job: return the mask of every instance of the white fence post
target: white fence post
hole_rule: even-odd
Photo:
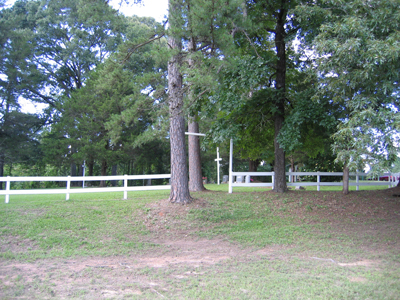
[[[9,192],[10,188],[10,179],[9,177],[11,176],[7,176],[6,184],[6,188],[7,194],[5,196],[5,203],[9,203],[9,196],[10,196],[8,192]]]
[[[320,173],[318,170],[317,175],[317,191],[320,191]]]
[[[356,172],[356,190],[359,191],[359,174],[357,173],[359,173],[357,169]]]
[[[70,181],[71,177],[72,176],[68,176],[67,183],[67,189],[66,196],[66,200],[69,200],[70,198],[70,193],[71,179]]]
[[[127,198],[127,193],[128,181],[127,176],[129,175],[125,174],[124,177],[124,195],[123,199],[126,200]]]
[[[233,155],[233,141],[234,140],[230,139],[230,150],[229,167],[229,189],[228,193],[232,193],[232,182],[233,180],[232,175]]]
[[[275,172],[271,172],[273,173],[272,178],[272,191],[274,188],[274,178]]]

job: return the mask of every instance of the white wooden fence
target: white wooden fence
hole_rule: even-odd
[[[123,199],[127,199],[127,191],[150,190],[162,190],[171,189],[170,185],[133,186],[128,186],[128,180],[162,179],[171,179],[171,174],[160,174],[158,175],[130,175],[108,176],[84,176],[70,177],[72,176],[64,177],[11,177],[6,177],[0,178],[0,181],[5,182],[5,190],[0,190],[0,195],[5,195],[5,203],[9,203],[9,199],[10,195],[44,194],[66,194],[66,200],[69,200],[70,194],[73,193],[82,193],[105,192],[123,192]],[[66,182],[66,189],[31,189],[15,190],[10,188],[12,182],[35,182],[41,182],[49,181],[58,182]],[[102,181],[104,180],[109,181],[116,181],[123,180],[123,186],[119,187],[86,188],[75,188],[71,189],[71,181]]]
[[[274,172],[230,172],[229,185],[229,193],[232,193],[233,187],[274,187]],[[288,182],[286,186],[317,186],[317,190],[320,191],[320,186],[343,186],[343,182],[321,182],[321,176],[343,176],[343,172],[286,172],[286,176],[308,176],[317,176],[317,182]],[[390,187],[397,185],[399,173],[393,174],[389,173],[385,173],[380,176],[388,176],[389,181],[382,181],[378,182],[374,181],[360,181],[360,177],[369,175],[365,173],[357,172],[355,173],[350,173],[350,175],[356,178],[355,182],[350,181],[349,185],[356,186],[356,189],[359,190],[359,186],[378,185],[387,185]],[[272,182],[268,183],[261,182],[257,182],[251,183],[251,176],[259,176],[257,177],[267,176],[272,177]],[[245,182],[237,182],[233,179],[239,176],[245,177]]]

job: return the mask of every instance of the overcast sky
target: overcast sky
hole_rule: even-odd
[[[134,0],[129,0],[132,4],[126,6],[125,0],[122,6],[118,5],[122,0],[111,0],[110,3],[115,9],[117,9],[125,15],[128,16],[134,15],[143,16],[149,16],[154,17],[157,21],[161,22],[167,14],[168,0],[142,0],[143,4],[133,4]],[[11,6],[16,0],[7,0],[6,3],[7,6]]]
[[[111,0],[111,5],[116,9],[118,9],[126,16],[136,15],[141,16],[149,16],[154,17],[157,21],[161,22],[167,14],[168,4],[168,0],[142,0],[143,4],[130,4],[129,6],[125,4],[120,7],[119,4],[122,0]],[[129,1],[132,2],[134,1]]]

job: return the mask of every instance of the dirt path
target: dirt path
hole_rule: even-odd
[[[26,298],[32,299],[36,297],[44,300],[49,295],[56,295],[58,299],[65,299],[82,298],[89,299],[110,298],[121,299],[127,296],[140,295],[147,290],[161,297],[163,288],[158,292],[157,287],[162,286],[157,279],[151,278],[149,269],[156,269],[172,279],[181,279],[200,276],[204,273],[204,267],[211,266],[232,259],[238,262],[247,260],[256,256],[269,256],[274,257],[279,254],[280,247],[273,247],[257,250],[241,247],[222,239],[194,239],[188,237],[184,239],[168,240],[161,240],[153,241],[161,245],[153,251],[136,256],[112,257],[95,257],[71,259],[56,259],[42,260],[30,263],[24,262],[0,261],[0,280],[2,287],[12,287],[14,295],[18,295],[18,282],[20,282],[22,299]],[[4,292],[0,292],[0,298],[7,299]],[[182,270],[176,274],[176,270]],[[199,274],[197,269],[202,270]],[[136,288],[126,288],[130,286]]]

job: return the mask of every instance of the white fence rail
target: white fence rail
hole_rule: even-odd
[[[231,178],[229,178],[229,193],[232,193],[233,187],[274,187],[274,172],[231,172]],[[321,177],[326,176],[343,176],[343,172],[286,172],[286,176],[290,177],[295,176],[317,176],[317,182],[288,182],[286,186],[317,186],[317,190],[320,191],[320,186],[343,186],[343,182],[321,182]],[[355,173],[350,173],[350,176],[356,178],[356,182],[350,182],[349,185],[356,186],[356,189],[359,190],[359,186],[378,185],[388,185],[389,188],[397,184],[399,177],[399,173],[394,174],[390,173],[384,173],[379,177],[387,177],[388,181],[382,181],[378,182],[374,181],[366,181],[360,182],[360,177],[367,176],[369,175],[366,173],[357,172]],[[262,182],[251,182],[251,177],[255,177],[253,176],[262,177],[266,176],[272,178],[270,183]],[[245,178],[245,182],[240,181],[239,183],[233,179],[239,177]]]
[[[42,194],[66,194],[66,200],[69,200],[71,193],[83,193],[106,192],[123,192],[123,199],[127,199],[127,191],[152,190],[166,190],[172,187],[169,185],[133,186],[128,186],[128,180],[162,179],[171,179],[171,174],[159,174],[157,175],[129,175],[107,176],[97,176],[57,177],[59,176],[51,177],[6,177],[0,178],[0,182],[5,182],[5,190],[0,190],[0,195],[5,195],[5,203],[9,203],[9,199],[10,195]],[[46,182],[66,182],[66,189],[19,189],[11,190],[11,182]],[[71,189],[71,182],[76,181],[81,181],[85,182],[90,181],[104,181],[123,181],[123,186],[119,187],[84,188],[75,188]]]

